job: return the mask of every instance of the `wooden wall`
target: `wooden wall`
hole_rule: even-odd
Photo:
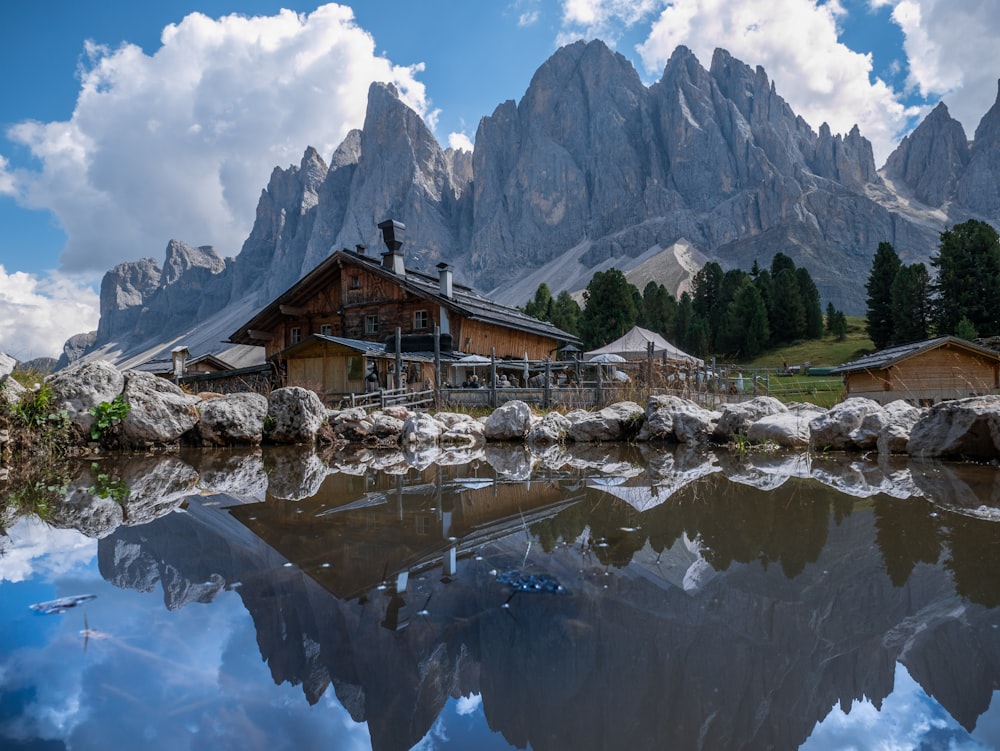
[[[884,404],[897,399],[903,399],[915,405],[936,403],[943,400],[995,393],[1000,385],[1000,370],[996,361],[970,352],[946,347],[941,347],[904,360],[886,369],[874,371],[861,371],[847,374],[845,379],[849,396],[865,396]]]

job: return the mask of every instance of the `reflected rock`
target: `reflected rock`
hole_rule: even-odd
[[[144,447],[174,443],[198,423],[199,416],[195,405],[199,403],[198,398],[187,394],[169,380],[144,371],[128,371],[125,375],[124,397],[130,406],[128,414],[122,421],[122,427],[127,443],[132,446]]]
[[[347,445],[335,447],[327,447],[320,452],[320,457],[327,466],[333,471],[354,476],[363,476],[368,473],[370,463],[373,457],[372,449],[357,445]]]
[[[218,446],[241,445],[256,445],[261,443],[263,437],[264,425],[268,410],[268,399],[260,394],[248,392],[230,394],[202,401],[198,406],[200,417],[198,424],[198,434],[204,443]]]
[[[530,480],[533,466],[531,453],[523,445],[487,444],[483,450],[483,459],[493,468],[497,475],[505,478],[517,480]]]
[[[253,453],[237,453],[214,451],[198,451],[185,454],[185,459],[195,467],[200,477],[199,485],[202,489],[212,493],[222,493],[246,500],[261,501],[265,500],[268,483],[261,452],[259,450]]]
[[[887,474],[881,465],[864,461],[847,462],[823,458],[813,458],[811,476],[818,481],[847,495],[859,498],[867,498],[881,494],[903,499],[922,494],[904,469]]]
[[[570,464],[572,459],[573,453],[564,446],[560,444],[554,445],[532,445],[530,448],[534,461],[537,465],[549,470],[558,470]]]
[[[604,442],[628,440],[635,436],[637,430],[644,421],[644,409],[634,402],[626,401],[610,405],[595,412],[575,410],[565,416],[571,422],[567,432],[568,438],[576,442]]]
[[[880,455],[906,453],[908,442],[913,428],[924,412],[902,400],[896,400],[884,406],[887,420],[880,430],[877,441],[877,447]]]
[[[402,450],[405,458],[408,464],[415,469],[422,470],[436,463],[436,462],[443,452],[438,446],[406,442],[403,446]]]
[[[567,438],[571,424],[570,420],[558,412],[552,411],[545,414],[541,419],[534,421],[527,435],[528,443],[542,445],[563,443]]]
[[[125,386],[125,376],[110,362],[98,360],[71,366],[50,376],[46,382],[52,388],[54,411],[66,410],[71,421],[87,435],[96,419],[88,410],[104,402],[111,402],[122,393]]]
[[[187,496],[197,493],[199,475],[192,466],[174,456],[137,456],[123,457],[119,466],[121,479],[129,488],[128,497],[124,504],[125,524],[129,526],[145,524],[176,509]]]
[[[327,420],[326,409],[315,392],[299,387],[292,386],[277,389],[271,392],[268,398],[268,417],[273,422],[267,438],[277,443],[312,443],[321,427]]]
[[[411,468],[402,450],[398,449],[384,449],[370,451],[368,464],[369,470],[381,471],[391,475],[399,475],[406,474]]]
[[[911,459],[908,464],[912,480],[923,496],[936,505],[951,510],[989,520],[1000,520],[1000,474],[995,466],[964,463],[955,466],[939,461],[927,459]]]
[[[484,455],[484,448],[481,446],[448,446],[442,448],[435,461],[438,466],[461,466],[482,459]]]
[[[268,477],[268,495],[280,499],[294,501],[305,499],[315,495],[329,471],[327,467],[311,449],[294,449],[290,448],[271,450],[264,453],[264,462]]]
[[[752,443],[758,444],[771,443],[783,448],[800,449],[809,447],[811,434],[810,423],[823,412],[812,404],[803,406],[783,413],[779,413],[761,418],[751,425],[747,432],[747,439]]]
[[[484,437],[490,441],[521,441],[526,437],[531,427],[532,417],[530,408],[526,403],[520,400],[511,400],[496,408],[486,419],[484,425]]]
[[[870,448],[875,446],[879,431],[886,421],[883,407],[875,401],[862,397],[851,397],[832,407],[827,412],[816,417],[809,423],[811,447],[820,450],[843,450],[853,448]]]
[[[727,479],[740,484],[765,490],[772,490],[782,485],[792,477],[809,477],[809,469],[810,459],[808,454],[764,455],[752,453],[740,455],[729,453],[719,453],[718,458],[719,464]]]
[[[753,423],[764,417],[788,412],[788,408],[781,402],[773,397],[765,396],[759,396],[744,402],[732,403],[723,406],[719,419],[712,436],[717,440],[727,442],[741,435],[746,435]]]
[[[440,437],[440,442],[443,446],[474,447],[482,445],[485,441],[485,427],[484,423],[471,419],[463,422],[457,422],[449,427]]]
[[[124,509],[121,502],[128,490],[123,481],[119,480],[103,479],[98,483],[94,475],[102,474],[100,469],[94,470],[92,466],[81,465],[81,472],[71,483],[62,501],[51,505],[49,522],[55,527],[65,529],[74,529],[93,539],[101,539],[109,535],[124,522]]]
[[[991,459],[1000,455],[1000,396],[992,395],[942,402],[928,409],[913,426],[907,446],[908,454],[913,457]]]
[[[408,418],[404,423],[401,439],[404,446],[412,446],[435,445],[446,430],[445,425],[426,413],[418,413]]]

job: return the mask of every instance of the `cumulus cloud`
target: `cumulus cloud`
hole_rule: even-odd
[[[55,272],[40,276],[20,272],[8,273],[0,264],[0,350],[22,361],[40,357],[58,357],[66,340],[75,334],[96,329],[99,319],[99,298],[92,285],[93,279],[86,277],[79,278]]]
[[[1000,15],[993,3],[957,3],[940,0],[877,0],[879,5],[893,6],[892,17],[905,34],[904,46],[909,64],[908,84],[925,97],[934,98],[942,97],[954,117],[962,122],[970,138],[982,117],[996,100],[1000,73],[1000,59],[996,54],[996,40],[1000,34]]]
[[[660,73],[677,45],[687,45],[707,68],[716,47],[721,47],[750,66],[763,66],[781,96],[816,129],[825,121],[835,133],[847,133],[856,123],[873,145],[877,164],[881,164],[898,142],[917,110],[904,107],[891,87],[878,78],[872,78],[872,57],[852,50],[838,40],[838,18],[846,12],[838,2],[819,4],[814,0],[676,0],[670,3],[653,23],[647,39],[637,48],[647,73]]]
[[[466,133],[460,133],[457,132],[449,134],[448,145],[450,148],[472,152],[474,148],[474,144],[470,138]]]
[[[563,45],[581,38],[587,39],[600,38],[613,47],[618,41],[623,31],[651,17],[663,4],[662,0],[562,0],[562,21],[564,28],[557,38],[557,44]]]
[[[423,84],[414,78],[420,67],[399,67],[375,53],[373,37],[356,25],[351,8],[329,3],[306,15],[284,10],[272,17],[227,16],[216,20],[196,12],[163,29],[160,48],[150,55],[130,43],[114,49],[88,44],[80,73],[81,87],[72,116],[67,122],[21,122],[8,130],[8,138],[27,147],[41,168],[12,170],[0,162],[0,192],[13,192],[22,206],[53,211],[68,238],[61,260],[64,272],[103,271],[124,260],[158,254],[170,238],[215,246],[224,255],[236,255],[250,230],[259,194],[274,166],[297,164],[309,144],[328,157],[350,129],[362,126],[371,81],[393,81],[405,102],[423,115],[428,108]]]

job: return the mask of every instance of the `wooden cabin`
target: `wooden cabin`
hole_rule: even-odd
[[[348,393],[366,390],[363,381],[377,360],[394,351],[391,344],[398,328],[407,341],[425,340],[422,347],[408,347],[403,359],[414,364],[425,363],[433,351],[433,334],[436,328],[456,357],[467,354],[537,360],[551,357],[560,346],[580,343],[576,337],[511,307],[493,302],[469,288],[455,283],[450,267],[439,263],[437,276],[406,268],[401,248],[404,226],[389,219],[379,225],[388,250],[378,258],[368,254],[362,245],[356,251],[338,250],[234,332],[229,339],[230,343],[264,345],[266,358],[284,366],[290,385],[300,385],[331,393]],[[436,382],[430,371],[418,379],[410,375],[409,383]]]
[[[916,406],[929,406],[942,401],[996,393],[1000,387],[1000,353],[952,336],[948,336],[885,349],[832,369],[830,374],[839,373],[843,374],[848,397],[860,396],[872,399],[882,404],[901,399]]]

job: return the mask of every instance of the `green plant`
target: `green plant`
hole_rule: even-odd
[[[87,489],[89,493],[100,498],[110,498],[121,505],[125,504],[129,496],[130,490],[128,485],[122,479],[114,478],[109,474],[100,472],[98,463],[94,461],[91,465],[91,471],[94,478],[94,484]]]
[[[48,422],[61,422],[68,418],[66,411],[53,412],[54,393],[49,383],[43,383],[38,385],[36,389],[25,394],[19,403],[13,407],[12,411],[25,425],[39,427],[44,425]]]
[[[126,418],[130,410],[130,405],[125,399],[123,395],[119,394],[110,402],[102,402],[96,406],[90,408],[89,413],[96,418],[91,428],[91,440],[97,440],[108,430]]]

